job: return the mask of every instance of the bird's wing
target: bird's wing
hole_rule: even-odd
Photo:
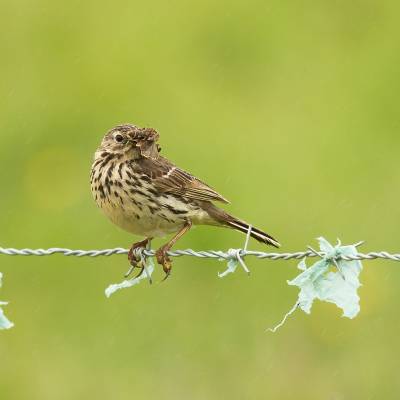
[[[162,157],[158,157],[157,159],[151,158],[144,158],[137,160],[136,165],[140,168],[140,172],[152,179],[152,182],[160,192],[178,195],[190,199],[204,201],[219,201],[225,203],[229,203],[229,201],[210,187],[195,177],[174,165],[166,159]]]

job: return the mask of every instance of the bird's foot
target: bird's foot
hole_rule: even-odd
[[[143,250],[147,248],[151,240],[149,237],[144,240],[133,244],[128,253],[128,259],[131,266],[130,268],[125,275],[125,278],[128,278],[135,268],[139,268],[140,269],[139,273],[134,277],[137,278],[141,276],[145,269],[145,267],[142,258],[138,255],[137,250],[137,249],[141,249]]]
[[[170,275],[172,267],[172,262],[170,258],[167,253],[169,251],[169,247],[168,246],[164,246],[162,247],[156,251],[156,255],[157,261],[162,267],[166,275],[162,281],[165,281]]]

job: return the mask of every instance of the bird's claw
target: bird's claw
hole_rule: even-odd
[[[165,276],[162,281],[163,282],[164,281],[170,276],[172,267],[172,262],[170,258],[167,253],[168,250],[163,247],[158,250],[157,250],[156,254],[157,262],[162,266],[164,273],[165,271]]]
[[[132,265],[132,263],[129,269],[124,275],[125,278],[128,278],[131,274],[135,268],[136,266],[137,265]]]
[[[133,244],[128,253],[128,259],[130,264],[130,268],[124,276],[127,278],[129,277],[135,268],[139,268],[140,272],[134,277],[136,278],[140,277],[142,274],[145,268],[142,258],[138,255],[138,249],[145,250],[149,242],[149,238],[142,241],[134,244]]]

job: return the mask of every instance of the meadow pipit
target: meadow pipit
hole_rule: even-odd
[[[145,240],[132,245],[128,256],[130,264],[134,267],[138,265],[135,249],[146,247],[154,237],[163,237],[168,234],[175,233],[172,239],[156,251],[157,262],[161,264],[167,278],[170,273],[172,263],[167,253],[172,247],[193,225],[209,225],[232,228],[244,233],[248,233],[249,225],[245,222],[230,215],[213,204],[214,201],[229,203],[226,199],[206,184],[178,167],[160,155],[161,150],[158,144],[159,134],[153,128],[142,128],[132,125],[126,124],[117,126],[106,134],[96,152],[91,172],[91,189],[96,203],[112,222],[132,234],[144,236]],[[279,243],[271,236],[256,228],[251,228],[251,236],[260,242],[279,247]]]

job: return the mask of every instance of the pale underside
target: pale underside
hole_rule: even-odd
[[[124,162],[121,169],[116,162],[108,176],[104,171],[94,169],[91,186],[93,195],[98,206],[113,223],[128,232],[145,237],[161,237],[178,231],[189,221],[196,225],[219,225],[216,221],[203,209],[193,197],[193,190],[185,197],[184,193],[172,193],[166,192],[155,196],[153,183],[143,179],[135,189],[135,185],[129,190],[123,185],[112,185],[111,188],[105,190],[105,196],[101,197],[98,190],[98,185],[109,186],[109,182],[125,182],[130,179],[131,168]],[[161,188],[165,181],[166,173],[158,178],[161,178]],[[178,172],[187,173],[172,166],[174,173]],[[217,196],[217,192],[210,192],[210,196]],[[222,196],[217,200],[225,200]]]

